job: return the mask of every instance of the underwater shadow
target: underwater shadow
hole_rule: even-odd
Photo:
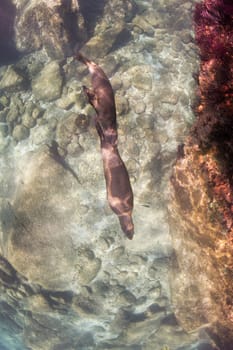
[[[16,14],[16,8],[10,0],[1,0],[0,5],[0,66],[7,64],[12,63],[18,59],[20,55],[19,51],[16,49],[14,40],[15,36],[14,26]]]
[[[99,1],[93,0],[88,0],[90,1],[84,0],[79,0],[79,4],[80,10],[83,16],[85,24],[85,26],[87,29],[88,34],[90,37],[93,33],[98,19],[100,19],[104,9],[106,2],[106,0]]]

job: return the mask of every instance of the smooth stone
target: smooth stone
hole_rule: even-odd
[[[16,7],[17,14],[14,25],[14,38],[17,49],[21,52],[35,52],[40,50],[46,53],[46,55],[52,58],[61,59],[72,54],[73,42],[78,37],[81,42],[87,38],[86,27],[84,24],[84,19],[78,3],[77,1],[73,0],[64,3],[60,0],[39,1],[31,0],[13,0]]]
[[[62,108],[60,109],[68,110],[72,108],[75,105],[79,107],[81,109],[84,107],[86,102],[84,93],[80,90],[81,91],[71,90],[73,89],[68,89],[68,91],[64,94],[56,102],[57,107]]]
[[[105,31],[99,31],[97,35],[93,36],[85,45],[82,49],[83,53],[88,57],[92,57],[95,59],[100,57],[102,58],[106,56],[112,49],[115,42],[117,38],[124,29],[124,23],[121,21],[117,22],[112,29],[111,27],[105,29]]]
[[[134,17],[133,22],[132,22],[134,26],[140,29],[142,33],[145,33],[149,35],[153,35],[154,31],[153,27],[141,16],[138,16],[138,15]]]
[[[71,141],[72,137],[76,132],[77,128],[76,121],[76,117],[77,117],[75,113],[73,113],[68,116],[64,117],[63,119],[59,120],[56,130],[56,138],[59,144],[62,148],[66,148],[67,146]]]
[[[144,102],[142,101],[140,101],[138,102],[133,105],[133,110],[134,108],[135,113],[140,114],[144,112],[146,108],[146,106]]]
[[[43,112],[40,108],[36,107],[32,110],[32,118],[36,120],[42,116]]]
[[[82,147],[79,145],[81,144],[79,144],[77,139],[74,139],[73,141],[68,144],[67,149],[67,153],[72,157],[76,157],[80,155],[83,151]]]
[[[2,95],[0,98],[0,105],[4,107],[4,108],[8,106],[10,101],[9,100],[5,95]]]
[[[59,100],[58,99],[56,103],[57,107],[58,107],[64,110],[68,110],[71,109],[73,105],[74,105],[76,101],[76,97],[75,93],[71,93],[73,94],[69,94],[62,96]]]
[[[122,95],[116,94],[115,98],[116,104],[116,108],[118,115],[123,115],[128,113],[129,111],[129,103],[127,99],[127,98]]]
[[[2,78],[0,82],[0,90],[4,90],[15,91],[19,90],[23,83],[24,83],[24,79],[21,75],[16,72],[14,68],[10,66],[6,71]]]
[[[27,113],[25,113],[22,117],[22,124],[27,128],[31,128],[35,126],[36,124],[36,120],[32,118],[32,116]]]
[[[13,130],[12,134],[13,138],[17,141],[20,141],[26,139],[29,135],[29,129],[22,125],[16,125],[14,129]]]
[[[122,83],[121,78],[115,75],[111,80],[111,84],[113,88],[114,91],[120,90],[122,86]]]
[[[38,125],[31,129],[30,134],[30,139],[33,145],[42,145],[50,142],[53,137],[53,132],[47,123],[44,125]],[[41,120],[43,119],[39,119],[39,121]]]
[[[145,65],[146,66],[135,66],[130,69],[128,73],[132,78],[131,84],[136,88],[139,90],[148,91],[150,91],[152,88],[152,77],[151,68]]]
[[[35,78],[32,82],[32,91],[35,96],[38,100],[48,101],[49,102],[57,99],[61,96],[62,86],[63,80],[62,82],[62,77],[60,67],[57,61],[52,61],[46,65]]]
[[[7,115],[6,120],[8,123],[15,122],[18,118],[19,114],[19,110],[18,110],[17,106],[13,106],[10,110],[9,108],[9,111]]]

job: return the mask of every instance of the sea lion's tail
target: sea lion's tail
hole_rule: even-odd
[[[134,235],[134,225],[132,219],[131,212],[129,212],[127,213],[122,215],[118,215],[118,216],[123,233],[124,232],[128,239],[132,240]]]

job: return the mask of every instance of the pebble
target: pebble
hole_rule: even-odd
[[[17,119],[19,115],[19,111],[17,107],[18,106],[13,106],[13,108],[12,106],[10,110],[9,108],[9,111],[7,115],[6,120],[8,123],[15,122]]]
[[[27,112],[22,116],[22,124],[27,128],[31,128],[35,126],[36,124],[36,119],[33,118],[31,114],[30,116]]]
[[[4,108],[8,106],[10,101],[9,102],[9,97],[8,99],[5,95],[1,95],[3,96],[0,96],[0,105]]]
[[[37,107],[35,107],[32,112],[32,118],[36,120],[37,119],[42,116],[43,112],[42,110]]]
[[[116,94],[115,98],[117,113],[119,115],[123,115],[128,113],[129,111],[129,103],[126,97],[123,96],[119,94]]]
[[[9,66],[2,78],[0,82],[0,90],[9,91],[15,91],[19,90],[24,82],[24,78],[19,74],[17,73],[13,67]]]
[[[122,81],[121,81],[120,77],[119,77],[115,75],[111,80],[111,84],[112,86],[114,91],[121,89],[122,85]]]
[[[16,125],[13,130],[12,135],[14,139],[14,140],[19,141],[26,139],[29,135],[29,129],[22,125]]]
[[[144,102],[142,101],[140,101],[138,102],[133,105],[133,110],[136,112],[134,113],[140,114],[145,112],[146,106]]]

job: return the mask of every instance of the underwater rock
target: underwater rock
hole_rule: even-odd
[[[146,65],[142,66],[141,65],[139,66],[135,66],[129,69],[128,74],[133,77],[131,82],[134,87],[140,90],[145,91],[150,91],[152,87],[152,71],[151,67]]]
[[[16,72],[16,70],[11,66],[10,65],[4,74],[0,82],[0,90],[9,91],[11,92],[20,90],[23,86],[25,82],[25,80],[23,76]]]
[[[133,2],[129,0],[116,0],[111,2],[107,1],[99,7],[103,8],[99,13],[103,15],[98,18],[98,5],[96,8],[96,13],[89,7],[97,5],[95,3],[91,4],[85,4],[85,2],[72,0],[65,3],[59,0],[55,0],[48,2],[44,0],[39,3],[33,0],[24,2],[24,1],[13,0],[16,6],[15,40],[17,49],[21,52],[28,53],[44,49],[49,57],[53,59],[60,59],[72,55],[76,45],[82,46],[86,42],[86,54],[91,53],[92,58],[103,57],[104,53],[109,52],[124,28],[124,22],[131,19],[135,11],[135,6]],[[109,16],[115,19],[114,28],[110,29],[108,20]],[[94,43],[96,43],[98,52],[94,57]],[[92,39],[90,36],[94,29],[95,34]],[[102,55],[99,48],[103,48],[104,52]]]
[[[111,84],[113,88],[113,90],[116,94],[116,91],[120,89],[122,86],[122,82],[120,78],[120,76],[119,78],[116,74],[111,80]]]
[[[170,208],[170,224],[175,252],[171,275],[172,297],[175,313],[179,321],[185,329],[190,330],[197,327],[207,327],[207,332],[214,337],[218,337],[216,342],[220,349],[227,349],[232,340],[233,334],[231,323],[231,306],[230,301],[233,295],[231,284],[230,269],[232,265],[232,248],[227,239],[227,230],[222,221],[219,208],[220,204],[212,196],[208,180],[208,172],[205,168],[205,163],[212,163],[213,153],[205,154],[195,145],[186,144],[181,157],[176,163],[173,173],[172,180],[174,192]]]
[[[69,217],[76,213],[71,210],[72,206],[69,193],[75,184],[71,175],[67,174],[64,167],[45,151],[38,152],[40,153],[28,155],[27,166],[24,172],[24,185],[19,189],[15,199],[13,207],[16,219],[16,226],[9,246],[8,257],[18,270],[28,278],[48,288],[72,288],[73,280],[76,273],[76,265],[82,255],[78,255],[72,244],[72,240],[67,240],[66,233]],[[87,266],[86,275],[91,277],[96,269],[95,260],[93,257],[93,269]],[[41,227],[41,214],[43,217],[43,230]],[[73,260],[73,264],[69,265],[69,260]],[[83,272],[85,275],[85,268]]]
[[[116,106],[117,114],[120,115],[124,115],[128,113],[129,111],[129,103],[127,99],[124,95],[120,94],[116,94],[115,96]]]
[[[28,114],[30,113],[25,113],[22,117],[22,125],[29,129],[29,128],[33,128],[36,124],[36,118],[33,118],[32,115]]]
[[[90,283],[97,275],[100,270],[101,266],[101,260],[95,257],[95,255],[91,249],[85,248],[86,249],[81,249],[77,251],[77,253],[79,257],[76,267],[76,272],[80,283],[84,285]],[[83,268],[85,265],[85,269]]]
[[[144,10],[143,16],[144,20],[152,26],[152,27],[156,28],[162,25],[162,23],[160,15],[158,12],[154,12],[146,10],[145,12]],[[133,22],[134,24],[134,21]]]
[[[23,125],[16,125],[13,130],[12,135],[12,136],[16,141],[20,141],[26,139],[29,135],[29,129]]]
[[[84,55],[88,57],[92,57],[92,59],[105,57],[113,48],[115,42],[116,42],[117,38],[123,31],[125,27],[124,21],[123,23],[122,21],[117,23],[113,28],[110,28],[106,30],[100,26],[100,27],[96,35],[91,38],[82,48],[82,51]]]
[[[2,108],[6,108],[9,104],[10,100],[9,102],[9,97],[8,99],[5,95],[1,95],[3,96],[0,96],[0,111]]]
[[[63,118],[59,120],[56,130],[56,139],[60,147],[65,150],[68,146],[71,143],[75,143],[79,146],[79,134],[80,134],[86,131],[90,121],[88,117],[84,115],[80,114],[78,115],[74,113],[70,113]]]
[[[218,349],[227,350],[231,348],[233,337],[232,311],[233,299],[232,277],[233,253],[232,239],[233,235],[233,221],[232,202],[233,198],[232,175],[232,157],[233,153],[232,134],[232,113],[233,109],[232,86],[233,47],[232,43],[233,27],[233,6],[227,1],[210,1],[206,0],[196,5],[195,16],[195,27],[196,41],[199,46],[201,60],[199,77],[199,98],[196,102],[195,110],[197,118],[185,143],[179,147],[177,160],[172,174],[173,198],[170,208],[171,229],[175,253],[171,280],[172,290],[172,297],[176,316],[186,330],[196,327],[205,327],[208,334],[214,341]]]
[[[32,91],[35,96],[38,100],[48,101],[52,101],[58,99],[61,95],[63,79],[62,78],[60,67],[57,61],[51,61],[46,65],[34,79],[32,82]]]
[[[57,107],[62,108],[60,109],[68,110],[72,108],[76,102],[77,101],[76,97],[76,93],[75,92],[62,96],[56,103]]]
[[[65,110],[69,110],[70,109],[75,105],[79,107],[81,109],[84,107],[85,103],[85,97],[83,93],[82,89],[79,88],[78,90],[69,86],[68,88],[65,88],[64,87],[62,96],[56,101],[56,105],[60,108]]]
[[[35,106],[36,107],[32,109],[31,113],[31,117],[35,120],[36,120],[42,116],[43,112],[41,109]]]
[[[8,112],[6,118],[6,122],[7,120],[8,124],[12,124],[13,122],[17,122],[18,118],[20,114],[19,109],[17,105],[13,105],[15,106],[10,106],[12,107],[8,110],[7,110]]]
[[[86,31],[84,27],[84,20],[82,15],[79,10],[78,2],[73,0],[69,1],[65,4],[59,0],[47,1],[28,1],[24,2],[15,0],[16,8],[15,37],[16,46],[18,50],[24,53],[28,53],[42,49],[46,51],[48,56],[54,59],[64,58],[64,56],[71,55],[74,45],[78,42],[82,42],[86,37]]]
[[[40,146],[45,144],[49,144],[54,137],[54,132],[51,128],[47,123],[40,125],[40,123],[38,123],[44,119],[39,119],[39,120],[36,126],[30,130],[30,139],[33,145]]]
[[[134,110],[136,114],[140,114],[145,112],[146,106],[144,102],[142,101],[137,102],[134,106]]]
[[[127,30],[126,23],[131,20],[135,13],[135,4],[130,0],[116,0],[112,1],[105,1],[102,17],[100,21],[97,24],[94,30],[94,33],[90,39],[85,44],[82,48],[83,54],[88,57],[92,57],[93,60],[104,57],[122,42],[122,41],[130,39],[130,34]],[[109,18],[114,18],[114,25],[112,26],[109,25]]]
[[[27,317],[27,326],[23,330],[25,344],[34,349],[44,346],[47,342],[51,349],[64,343],[64,338],[72,339],[71,344],[87,344],[82,339],[88,331],[102,350],[105,342],[114,332],[121,335],[123,322],[128,331],[115,344],[124,344],[126,340],[132,342],[131,338],[135,336],[136,329],[132,325],[140,325],[140,336],[151,331],[155,323],[162,329],[165,327],[161,322],[164,317],[164,308],[166,304],[166,287],[160,287],[160,291],[150,292],[158,282],[160,272],[167,274],[167,264],[166,260],[171,253],[167,239],[165,246],[157,236],[156,243],[152,241],[144,253],[141,240],[135,241],[133,248],[121,243],[122,237],[119,231],[117,235],[118,222],[111,228],[113,215],[103,215],[98,224],[96,213],[89,208],[95,206],[101,213],[101,205],[93,202],[97,200],[88,190],[88,186],[92,186],[92,191],[99,187],[95,169],[93,187],[90,182],[80,185],[63,163],[49,148],[44,147],[36,151],[25,154],[17,164],[17,185],[12,206],[5,201],[2,210],[6,208],[1,217],[3,221],[8,217],[11,224],[4,243],[8,261],[0,255],[0,289],[3,284],[7,290],[1,295],[9,309],[17,310],[17,323],[20,327],[18,333],[22,332],[22,324]],[[81,166],[79,177],[89,179],[89,172]],[[156,300],[162,305],[161,298],[165,299],[162,308],[153,306]],[[21,307],[15,306],[15,299],[19,301]],[[153,278],[151,278],[152,261],[154,268]],[[102,165],[99,161],[99,173],[102,173]],[[51,327],[60,333],[51,331]],[[135,303],[140,311],[135,310]],[[102,338],[97,340],[96,334]],[[25,316],[26,310],[31,311]],[[8,232],[3,226],[4,233]],[[152,324],[148,330],[148,323]],[[81,329],[85,324],[85,331]],[[106,227],[103,231],[100,226]],[[39,337],[42,331],[43,337]],[[36,332],[37,336],[32,336]]]
[[[133,20],[132,22],[133,26],[137,26],[137,32],[139,28],[140,30],[141,31],[139,32],[144,33],[150,36],[153,36],[154,32],[154,30],[152,26],[147,22],[146,17],[145,20],[142,16],[136,15]],[[135,28],[134,29],[135,31]]]

